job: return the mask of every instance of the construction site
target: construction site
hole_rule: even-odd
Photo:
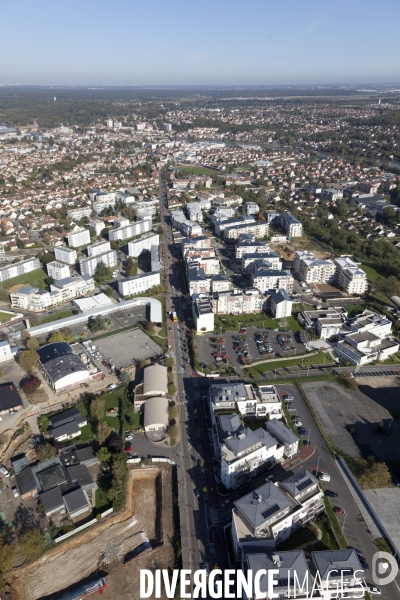
[[[127,499],[125,509],[102,519],[96,524],[60,543],[54,545],[40,558],[34,562],[15,568],[5,575],[6,589],[5,598],[16,600],[66,600],[72,598],[82,598],[97,592],[80,593],[84,588],[91,589],[100,584],[102,597],[106,599],[131,600],[139,599],[139,575],[141,569],[162,569],[173,568],[175,560],[175,545],[179,535],[179,526],[174,508],[174,469],[168,463],[155,466],[133,467],[128,470]]]

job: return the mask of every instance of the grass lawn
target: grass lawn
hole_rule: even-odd
[[[372,281],[376,280],[379,276],[379,274],[372,266],[371,267],[369,262],[362,262],[361,267],[365,272],[367,276],[368,281]]]
[[[26,285],[45,290],[47,290],[49,286],[47,285],[46,280],[48,278],[48,274],[42,269],[38,269],[33,271],[8,280],[3,282],[3,286],[4,290],[8,290],[17,284],[21,284]]]
[[[354,305],[350,306],[347,308],[348,316],[351,318],[359,314],[363,313],[366,309],[367,308],[366,305],[360,305]]]
[[[97,512],[103,512],[109,508],[111,508],[111,503],[108,499],[105,491],[99,488],[97,488],[95,492],[95,507],[97,510]]]
[[[202,167],[196,166],[179,166],[178,165],[177,170],[183,174],[204,175],[209,175],[216,174],[219,172],[213,170]]]
[[[72,310],[66,310],[49,316],[42,320],[41,323],[46,323],[54,321],[72,316],[73,314]]]
[[[8,313],[0,311],[0,323],[2,323],[8,321],[15,316],[15,313]]]
[[[240,325],[251,326],[262,326],[265,328],[277,328],[283,331],[285,328],[284,320],[273,319],[267,315],[260,313],[258,314],[230,315],[229,314],[223,315],[215,315],[215,329],[222,328],[232,331],[239,331]],[[303,329],[297,320],[292,316],[286,318],[286,330],[296,331],[300,331]]]
[[[76,438],[74,438],[74,442],[77,441],[91,441],[96,438],[95,437],[90,424],[87,424],[80,429],[80,436]],[[70,440],[68,440],[68,443],[70,443]]]
[[[331,362],[330,356],[325,353],[319,353],[314,355],[295,358],[289,360],[271,361],[266,362],[261,364],[250,367],[246,367],[249,374],[257,377],[266,371],[287,367],[298,366],[300,369],[302,365],[320,364],[324,364],[324,356],[328,356],[328,362]]]
[[[289,551],[297,549],[300,546],[306,543],[314,541],[316,538],[314,531],[310,527],[306,526],[299,529],[288,539],[284,541],[280,544],[278,544],[278,549],[284,551]]]

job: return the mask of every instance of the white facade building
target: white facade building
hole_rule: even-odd
[[[337,282],[340,288],[350,294],[362,295],[366,292],[368,285],[366,273],[355,263],[347,257],[341,257],[334,260],[337,267],[336,276]]]
[[[289,213],[284,213],[280,215],[280,224],[281,226],[289,237],[301,237],[303,233],[303,228],[301,222]]]
[[[207,332],[214,331],[214,316],[213,307],[208,294],[201,294],[197,295],[195,294],[192,299],[192,310],[194,322],[196,329],[197,333],[203,333]]]
[[[0,268],[0,282],[22,275],[40,268],[41,266],[39,260],[35,257],[33,257],[28,259],[15,263]]]
[[[252,286],[263,292],[273,289],[283,289],[289,293],[293,292],[294,279],[289,271],[280,271],[269,269],[256,270],[252,275]]]
[[[160,284],[160,272],[150,272],[145,274],[127,278],[118,281],[119,293],[123,296],[128,296],[137,294],[142,293],[150,289],[155,286]]]
[[[128,242],[128,256],[136,258],[145,252],[151,251],[152,246],[159,246],[159,235],[152,232],[142,236],[138,239]]]
[[[67,237],[69,246],[75,248],[90,244],[90,233],[88,229],[81,228],[73,232],[69,233]]]
[[[125,240],[136,236],[151,230],[152,226],[152,218],[147,218],[141,221],[137,221],[126,226],[120,227],[109,231],[109,240],[114,241]]]
[[[11,348],[10,345],[8,341],[0,341],[0,363],[8,361],[13,359],[15,355],[11,352]]]
[[[102,262],[107,267],[113,267],[117,265],[117,255],[115,250],[109,250],[103,253],[94,255],[79,261],[80,267],[80,271],[82,275],[88,275],[93,276],[96,271],[97,266]]]
[[[293,266],[300,279],[308,283],[332,283],[335,281],[337,268],[334,262],[329,259],[317,259],[311,252],[305,251],[297,251],[293,262]]]
[[[102,232],[105,227],[104,221],[103,221],[99,219],[90,219],[88,223],[89,228],[94,230],[97,237]]]
[[[46,310],[50,307],[62,304],[68,302],[73,299],[91,292],[95,289],[95,281],[89,276],[72,278],[70,277],[56,281],[50,287],[50,292],[27,286],[23,286],[16,291],[10,294],[11,307],[34,312]]]
[[[94,243],[94,244],[87,247],[88,257],[92,257],[96,256],[100,254],[104,254],[105,252],[110,251],[110,242],[105,240],[100,240]]]
[[[77,261],[77,251],[67,246],[61,246],[59,247],[55,247],[54,250],[56,260],[64,262],[70,265],[74,265]]]
[[[63,279],[70,276],[70,267],[66,264],[55,261],[49,262],[46,267],[48,275],[55,280]]]

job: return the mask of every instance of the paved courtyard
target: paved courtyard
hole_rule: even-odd
[[[397,548],[400,549],[400,489],[396,487],[397,488],[387,488],[367,490],[364,493],[381,520],[384,526],[388,532]]]
[[[140,329],[134,329],[126,332],[118,333],[109,337],[93,341],[101,354],[118,369],[129,366],[137,362],[163,354],[162,348]]]

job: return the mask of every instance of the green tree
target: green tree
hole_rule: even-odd
[[[97,454],[97,456],[100,462],[103,463],[107,462],[110,459],[111,455],[110,451],[105,447],[104,446],[100,448]]]
[[[112,477],[111,486],[107,493],[107,498],[112,502],[114,509],[118,510],[123,508],[125,504],[127,472],[127,465],[125,456],[123,452],[113,455],[112,466]]]
[[[174,358],[170,356],[165,359],[165,366],[170,368],[174,367],[175,363]]]
[[[55,456],[56,456],[57,452],[55,447],[54,447],[51,443],[47,442],[45,444],[41,444],[37,449],[36,451],[37,457],[40,462],[47,460]]]
[[[39,557],[44,551],[46,543],[45,537],[41,533],[40,529],[31,529],[20,536],[18,543],[18,547],[22,555],[29,561]]]
[[[170,419],[176,419],[176,418],[178,415],[178,409],[176,405],[172,405],[174,406],[170,406],[168,410],[168,414]]]
[[[111,280],[112,273],[112,269],[111,267],[107,267],[103,262],[100,262],[97,266],[94,274],[94,278],[97,283],[102,284],[106,282]]]
[[[91,402],[90,407],[90,416],[92,421],[96,422],[103,421],[105,414],[105,399],[100,396],[94,398]]]
[[[33,350],[34,351],[38,350],[39,346],[39,343],[37,339],[33,337],[31,337],[27,339],[26,345],[29,350]]]
[[[176,438],[177,435],[179,430],[177,425],[176,424],[173,424],[169,425],[167,430],[168,434],[171,438]]]
[[[48,338],[48,343],[53,343],[66,341],[65,340],[63,333],[60,331],[56,331],[52,333],[51,333]]]
[[[100,315],[99,314],[96,318],[89,323],[89,328],[93,333],[106,329],[106,324],[104,318]]]
[[[130,384],[131,378],[129,372],[125,370],[122,370],[120,374],[120,380],[122,384],[123,385],[127,385],[129,382]]]
[[[176,387],[174,383],[170,382],[168,385],[168,391],[169,395],[173,396],[176,392]]]
[[[108,286],[104,288],[104,293],[109,297],[111,297],[113,293],[112,287]]]
[[[107,439],[110,435],[112,431],[112,429],[106,422],[102,421],[101,421],[97,423],[96,434],[97,432],[97,439],[99,443],[99,444],[103,444]]]
[[[32,350],[23,350],[19,356],[18,361],[19,366],[26,372],[30,373],[38,367],[39,356],[37,352]]]
[[[0,540],[0,593],[2,593],[4,588],[3,575],[7,572],[12,568],[17,557],[17,547],[9,544],[4,540]]]

